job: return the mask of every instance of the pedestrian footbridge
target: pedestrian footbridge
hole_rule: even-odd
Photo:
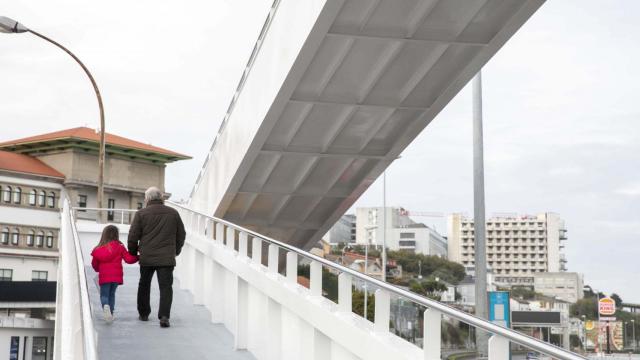
[[[88,265],[88,251],[96,242],[99,230],[95,224],[77,223],[67,200],[62,213],[60,275],[55,335],[55,359],[258,359],[441,359],[441,328],[443,321],[458,321],[490,334],[489,359],[509,360],[513,344],[563,360],[585,359],[568,351],[478,318],[443,304],[367,276],[294,247],[217,218],[191,210],[178,204],[169,204],[179,211],[187,226],[187,239],[176,268],[176,284],[171,329],[161,329],[156,321],[138,322],[135,307],[137,270],[135,265],[126,267],[125,285],[117,291],[116,322],[109,324],[102,322],[97,289],[92,269]],[[391,327],[398,322],[391,310],[394,303],[413,304],[420,310],[419,316],[408,320],[417,326],[418,341],[408,341],[397,335]],[[374,317],[367,320],[353,311],[353,295],[364,282],[375,292]],[[336,302],[326,297],[323,268],[337,274],[338,281]],[[300,279],[300,269],[308,265],[308,282]],[[128,230],[121,225],[123,234]]]
[[[256,359],[260,360],[295,359],[423,359],[436,360],[442,357],[444,323],[471,328],[489,334],[489,359],[508,360],[514,347],[544,353],[556,359],[577,360],[583,357],[338,265],[305,251],[336,221],[468,81],[544,2],[537,0],[275,0],[271,10],[187,204],[169,204],[179,211],[187,227],[187,239],[175,271],[177,282],[171,329],[160,329],[156,322],[140,323],[135,313],[136,265],[126,268],[126,284],[118,291],[116,323],[107,326],[100,318],[95,282],[82,247],[96,242],[98,228],[75,220],[72,207],[66,201],[62,215],[54,359]],[[354,301],[365,285],[374,295],[370,303],[375,312],[366,318],[358,313]]]
[[[272,8],[193,190],[190,207],[308,250],[321,237],[462,88],[542,4],[540,0],[276,0]]]

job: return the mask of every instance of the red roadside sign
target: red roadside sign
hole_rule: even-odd
[[[608,316],[615,315],[616,308],[615,303],[615,302],[612,298],[608,297],[604,297],[604,298],[599,299],[598,305],[599,313],[602,316]]]

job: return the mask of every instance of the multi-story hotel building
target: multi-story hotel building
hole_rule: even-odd
[[[496,217],[488,219],[486,225],[487,264],[493,269],[496,283],[501,286],[521,285],[534,286],[534,273],[545,272],[555,272],[566,271],[566,260],[561,252],[564,247],[563,241],[567,239],[564,221],[555,213],[544,213],[536,216],[529,215]],[[459,214],[453,214],[448,217],[448,248],[449,260],[457,262],[466,266],[475,265],[474,220]]]

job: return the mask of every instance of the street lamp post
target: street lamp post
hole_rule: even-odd
[[[100,92],[96,82],[92,75],[88,69],[75,54],[57,42],[37,32],[26,27],[22,24],[16,21],[0,15],[0,32],[7,33],[21,33],[28,32],[56,46],[64,51],[74,59],[81,67],[91,82],[95,92],[99,106],[100,120],[100,133],[99,156],[99,166],[97,200],[97,208],[103,208],[104,188],[104,175],[105,153],[105,127],[104,108]],[[101,212],[98,216],[99,221],[102,217]]]
[[[583,347],[583,349],[586,354],[587,351],[586,346],[586,333],[585,329],[586,317],[585,315],[581,315],[582,324],[581,335],[581,340]]]
[[[368,296],[368,290],[367,283],[365,280],[364,285],[364,318],[367,319]],[[370,244],[370,241],[368,236],[365,238],[367,239],[367,243],[365,245],[365,257],[364,270],[364,274],[367,275],[368,269],[368,248]],[[377,229],[378,225],[371,225],[369,226],[365,226],[365,230],[369,231],[367,230]]]
[[[479,71],[473,79],[472,83],[473,107],[473,169],[474,201],[474,213],[475,269],[476,316],[484,319],[488,319],[487,292],[487,270],[485,220],[485,197],[484,174],[483,138],[482,97],[481,72]],[[482,358],[488,356],[488,342],[489,334],[485,332],[476,332],[476,344],[478,355]]]
[[[633,348],[634,353],[637,349],[637,344],[635,334],[635,319],[631,319],[632,327],[633,346]]]
[[[383,173],[383,222],[382,255],[382,281],[386,282],[386,265],[387,259],[386,244],[387,222],[386,211],[387,213],[386,204],[386,169]]]

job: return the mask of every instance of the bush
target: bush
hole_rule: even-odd
[[[437,277],[444,281],[452,284],[456,284],[463,279],[466,275],[464,267],[460,264],[446,260],[437,256],[424,255],[406,251],[389,251],[388,255],[389,259],[395,260],[398,264],[402,266],[403,272],[419,274],[421,269],[421,275],[424,277]]]

